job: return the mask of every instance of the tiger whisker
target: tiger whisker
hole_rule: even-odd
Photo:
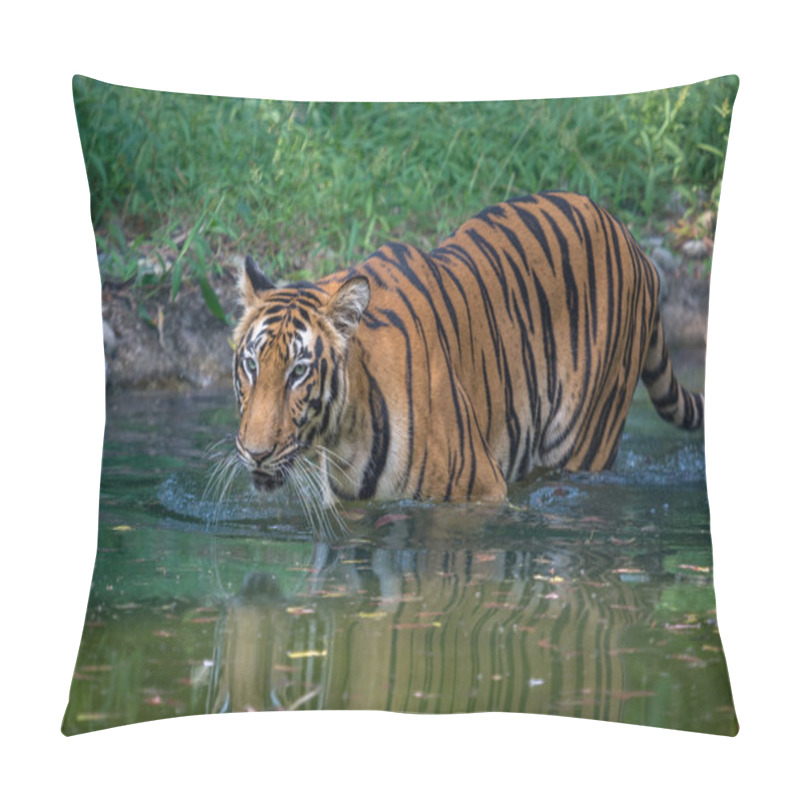
[[[208,458],[214,463],[209,467],[206,485],[201,498],[201,503],[209,502],[213,504],[214,511],[209,520],[213,525],[218,523],[224,501],[237,474],[240,463],[236,453],[230,449],[231,436],[225,438],[209,446],[206,451]],[[226,448],[224,452],[222,448]]]
[[[317,454],[325,457],[327,466],[329,472],[334,472],[335,477],[342,483],[346,475],[346,467],[349,466],[345,459],[333,451],[321,445],[315,445],[314,450]]]
[[[319,529],[325,539],[329,538],[332,531],[326,515],[327,510],[324,505],[323,496],[321,485],[322,479],[318,465],[303,457],[298,464],[299,470],[298,475],[301,476],[306,490],[303,494],[307,515],[312,519],[315,529]]]
[[[288,475],[290,483],[301,502],[305,515],[315,532],[321,533],[323,539],[330,540],[345,532],[346,528],[335,504],[325,504],[327,477],[318,464],[303,455],[294,463],[294,468]]]

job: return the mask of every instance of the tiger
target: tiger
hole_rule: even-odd
[[[508,486],[539,468],[572,471],[607,471],[615,461],[635,387],[641,378],[660,417],[688,431],[703,428],[704,394],[687,390],[676,380],[658,307],[659,275],[626,226],[586,195],[549,191],[503,201],[476,214],[430,252],[398,241],[385,244],[359,264],[314,281],[275,285],[248,255],[239,283],[242,310],[234,331],[234,388],[240,417],[235,450],[257,490],[272,491],[297,474],[313,474],[326,504],[340,500],[505,501]]]

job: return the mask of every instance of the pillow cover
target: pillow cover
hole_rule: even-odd
[[[242,387],[264,369],[247,347],[260,336],[236,321],[262,311],[273,281],[296,305],[322,276],[385,255],[384,242],[397,241],[395,270],[410,253],[429,253],[444,240],[452,253],[466,251],[458,227],[476,214],[503,229],[502,248],[492,249],[472,231],[466,264],[503,274],[504,297],[530,297],[531,342],[513,355],[544,388],[571,367],[578,401],[598,381],[582,348],[559,344],[599,324],[599,340],[633,320],[621,341],[626,352],[649,349],[657,312],[681,386],[702,390],[709,271],[731,111],[738,83],[735,76],[638,95],[538,101],[422,104],[288,102],[182,95],[125,88],[76,76],[74,94],[102,280],[107,402],[97,554],[86,619],[62,730],[66,735],[168,717],[253,710],[366,709],[430,713],[505,711],[551,714],[729,735],[738,728],[716,616],[702,429],[683,432],[659,419],[641,383],[611,447],[611,469],[590,472],[544,461],[532,471],[511,468],[510,446],[497,458],[508,499],[500,504],[443,496],[357,492],[325,502],[360,458],[379,484],[378,388],[369,387],[353,428],[371,429],[373,446],[342,456],[332,445],[322,453],[330,479],[310,460],[296,459],[287,486],[256,492],[237,452],[239,413],[249,401]],[[403,375],[417,417],[402,453],[418,447],[422,406],[445,427],[447,396],[418,383],[435,343],[408,356],[385,337],[392,320],[406,313],[405,342],[421,324],[415,304],[383,310],[376,267],[368,266],[370,296],[353,319],[355,299],[326,318],[341,332],[354,326],[375,367]],[[482,375],[493,374],[476,315],[523,319],[518,305],[495,298],[485,304],[462,285],[430,301],[441,328],[461,313],[459,352],[482,353]],[[561,298],[539,272],[528,294],[514,266],[526,235],[546,254],[538,268],[575,276],[581,263],[591,278],[576,282],[561,329],[546,320]],[[487,409],[505,432],[534,412],[486,377]],[[621,357],[633,382],[642,372],[662,413],[677,393],[651,362]],[[587,416],[584,439],[598,442],[621,390]],[[311,354],[289,364],[281,391],[301,391]],[[592,314],[618,279],[633,264],[644,276]],[[681,393],[682,422],[699,424],[703,401]],[[587,247],[589,228],[606,231],[607,251]],[[438,257],[430,254],[408,269],[410,284]],[[284,481],[256,466],[256,488]],[[301,342],[305,324],[293,317],[293,339]],[[437,453],[432,450],[420,473],[432,474]],[[538,198],[498,205],[533,191]],[[529,224],[514,228],[509,209]],[[386,432],[384,461],[394,457]]]

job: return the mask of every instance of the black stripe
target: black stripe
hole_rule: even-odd
[[[571,202],[567,200],[559,193],[546,191],[542,193],[550,202],[558,208],[571,224],[578,238],[582,241],[581,231],[578,226],[575,216],[577,209]]]
[[[403,245],[391,244],[385,246],[384,250],[388,250],[395,256],[395,260],[390,259],[383,250],[376,254],[383,262],[396,268],[423,297],[433,317],[437,334],[446,363],[449,384],[458,437],[458,452],[463,454],[465,442],[465,422],[459,401],[458,390],[456,384],[457,380],[451,357],[450,344],[435,302],[428,289],[411,267],[406,258],[408,254],[420,252]],[[418,322],[419,318],[412,304],[405,299],[411,317]],[[403,293],[397,290],[399,296],[404,297]]]
[[[504,270],[503,270],[500,257],[497,251],[488,241],[488,240],[475,230],[472,229],[465,232],[478,249],[488,265],[492,270],[502,292],[504,304],[508,312],[509,304],[508,287]]]
[[[449,254],[437,250],[429,257],[429,262],[441,294],[449,298],[449,293],[445,290],[444,281],[442,275],[446,275],[460,295],[463,301],[463,312],[466,318],[466,334],[465,339],[468,345],[473,365],[475,365],[476,348],[472,346],[475,339],[472,317],[472,306],[462,283],[456,276],[450,266],[452,258]],[[457,328],[457,337],[459,341],[459,352],[461,355],[461,327],[460,324]]]
[[[547,396],[551,405],[553,404],[556,388],[557,377],[556,368],[557,355],[551,314],[547,294],[538,279],[535,273],[532,273],[535,288],[539,304],[539,311],[541,319],[541,331],[547,371]]]
[[[433,257],[424,254],[425,262],[429,269],[431,274],[436,282],[439,289],[439,293],[443,301],[452,325],[454,331],[456,335],[459,351],[461,351],[460,329],[458,321],[458,317],[449,294],[445,290],[439,269]]]
[[[487,413],[486,434],[488,438],[491,434],[493,412],[491,399],[492,395],[492,390],[488,380],[486,369],[486,364],[485,355],[481,351],[483,381],[484,385],[484,390]]]
[[[530,295],[528,289],[528,284],[521,272],[516,262],[508,251],[504,250],[507,267],[513,272],[516,282],[517,287],[522,298],[523,305],[526,311],[527,323],[526,327],[532,335],[534,332],[534,323],[530,301]],[[500,230],[504,233],[517,253],[529,277],[531,271],[523,248],[519,240],[511,229],[500,226]]]
[[[531,337],[527,335],[522,324],[521,313],[515,299],[514,305],[520,336],[521,359],[525,382],[529,411],[528,422],[525,426],[526,438],[524,457],[526,464],[529,458],[532,446],[538,445],[539,430],[534,421],[538,416],[539,397],[535,358],[533,350],[533,345]],[[533,436],[534,445],[531,445],[531,436]],[[509,478],[510,473],[505,476]]]
[[[596,342],[597,336],[597,313],[596,280],[594,254],[592,243],[592,239],[585,219],[581,213],[576,209],[576,215],[580,221],[583,232],[583,238],[587,262],[588,284],[588,290],[590,305],[590,315],[592,326],[592,340]]]
[[[368,397],[372,434],[372,443],[369,460],[363,475],[358,497],[362,500],[368,499],[374,496],[377,489],[377,485],[385,467],[388,454],[390,435],[390,424],[388,410],[384,397],[376,381],[367,368],[366,363],[362,360],[362,367],[367,378],[369,390]]]
[[[611,409],[617,394],[618,388],[616,382],[594,420],[592,436],[586,454],[581,462],[580,469],[585,470],[590,469],[597,454],[605,439]]]
[[[646,387],[650,388],[653,385],[661,378],[666,371],[669,365],[669,357],[666,349],[663,349],[661,360],[654,370],[642,369],[641,378]]]
[[[414,392],[413,356],[408,331],[403,320],[394,311],[384,308],[381,312],[395,329],[401,332],[405,341],[406,373],[405,378],[408,413],[407,436],[408,446],[407,463],[403,480],[403,485],[407,490],[413,459],[413,455],[415,444],[415,427],[413,390]]]
[[[322,433],[326,433],[329,427],[333,409],[335,408],[338,412],[335,421],[335,428],[338,429],[341,423],[341,418],[344,412],[344,404],[336,404],[339,397],[341,362],[332,347],[329,350],[331,367],[330,372],[330,397],[323,414],[323,418],[320,427]]]
[[[586,360],[585,367],[582,371],[582,382],[581,389],[578,395],[579,401],[572,413],[571,418],[565,422],[561,431],[558,436],[547,444],[547,452],[554,450],[572,435],[576,424],[583,412],[584,406],[589,395],[588,388],[592,367],[591,343],[587,332],[585,339],[585,356]],[[565,458],[561,459],[559,466],[563,466],[576,448],[578,438],[583,438],[579,432],[568,451]],[[552,410],[547,425],[555,414]],[[589,413],[586,419],[592,420],[593,414]],[[588,327],[588,318],[585,323]]]
[[[496,360],[499,360],[500,338],[497,322],[493,307],[492,300],[485,283],[479,267],[466,249],[459,245],[449,245],[436,251],[438,253],[445,253],[451,256],[468,269],[481,295],[485,317],[488,326]],[[450,275],[456,283],[461,284],[454,272]]]
[[[421,489],[424,481],[427,463],[427,448],[424,452],[423,459],[420,469],[417,485],[414,494],[414,499],[419,501],[422,497]]]
[[[518,416],[516,412],[514,395],[513,390],[513,382],[511,378],[509,366],[504,348],[503,353],[503,372],[504,378],[503,385],[505,401],[506,417],[506,427],[509,440],[509,448],[508,452],[509,462],[506,468],[506,478],[510,477],[510,472],[516,460],[519,447],[521,430]]]
[[[545,256],[554,276],[555,274],[555,268],[553,256],[548,243],[546,235],[537,216],[527,209],[520,205],[512,204],[520,220],[537,241]]]
[[[563,232],[558,224],[545,210],[541,212],[549,222],[561,250],[561,263],[562,277],[566,293],[566,298],[570,327],[570,340],[573,365],[573,369],[577,371],[578,363],[578,328],[579,300],[578,289],[570,261],[569,244]]]
[[[680,387],[675,377],[673,376],[670,386],[666,394],[663,395],[656,399],[651,398],[652,403],[659,412],[663,409],[677,404],[679,399],[679,393]]]

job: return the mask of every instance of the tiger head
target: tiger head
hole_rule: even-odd
[[[269,491],[283,484],[303,452],[334,437],[346,401],[348,350],[370,296],[369,282],[357,276],[344,281],[332,294],[313,284],[305,283],[276,288],[248,255],[240,284],[243,313],[235,331],[234,384],[240,416],[236,447],[240,461],[250,471],[255,488]]]

